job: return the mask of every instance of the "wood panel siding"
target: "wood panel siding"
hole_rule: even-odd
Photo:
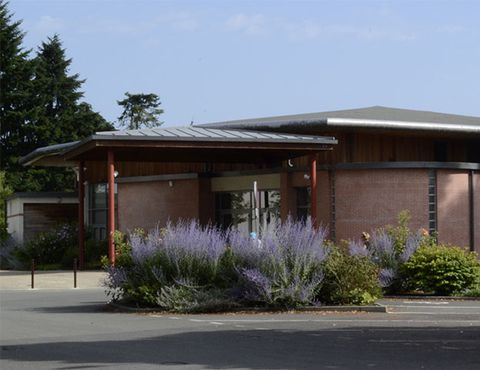
[[[138,162],[130,161],[128,162],[115,162],[115,168],[121,177],[145,176],[149,176],[169,174],[190,173],[215,173],[229,171],[237,171],[258,169],[264,167],[263,165],[244,164],[234,163],[216,163],[182,162]],[[86,164],[86,177],[88,182],[93,183],[106,182],[106,162],[96,161],[88,161]]]
[[[69,222],[74,222],[77,220],[78,212],[78,204],[46,204],[24,203],[24,241],[26,242],[33,239],[39,233],[51,231],[54,227],[60,223]]]
[[[429,162],[436,161],[443,161],[435,157],[435,149],[436,143],[445,143],[446,152],[444,161],[453,162],[468,162],[471,156],[467,150],[472,144],[467,140],[455,138],[447,138],[443,137],[439,138],[412,136],[397,134],[348,133],[339,132],[341,133],[327,132],[326,135],[336,136],[338,143],[332,151],[328,151],[317,154],[319,165],[328,164],[368,162],[396,162],[419,161]],[[292,159],[294,167],[308,167],[308,156]],[[283,161],[283,168],[288,168],[287,161]]]

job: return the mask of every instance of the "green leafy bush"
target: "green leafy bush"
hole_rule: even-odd
[[[475,252],[466,252],[463,248],[444,245],[420,247],[402,267],[401,273],[408,288],[441,295],[450,295],[474,288],[480,282],[480,263]]]
[[[15,254],[25,267],[30,266],[31,260],[34,259],[37,266],[46,265],[56,265],[59,267],[65,267],[66,260],[70,259],[67,267],[71,267],[73,260],[76,256],[76,252],[75,248],[77,244],[77,227],[73,224],[58,225],[53,231],[41,233],[21,247],[17,248]]]
[[[18,261],[21,268],[29,268],[33,258],[38,269],[57,269],[64,268],[71,269],[75,258],[78,258],[78,226],[74,223],[68,223],[64,224],[60,224],[50,231],[39,234],[35,238],[21,246],[17,246],[11,253]],[[102,255],[106,253],[106,242],[99,242],[94,240],[91,232],[87,229],[85,242],[86,248],[86,261],[88,266],[100,267],[100,259]]]
[[[333,247],[325,264],[324,273],[324,280],[318,297],[320,301],[330,304],[349,304],[362,305],[374,303],[382,294],[378,279],[378,268],[367,256],[355,255],[351,255],[342,249],[337,247]]]

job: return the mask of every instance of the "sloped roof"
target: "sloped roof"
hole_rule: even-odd
[[[320,145],[332,145],[337,143],[336,139],[332,137],[304,135],[251,131],[253,130],[223,129],[207,128],[191,126],[175,127],[98,132],[81,141],[54,145],[37,149],[19,160],[24,165],[38,164],[47,165],[61,165],[63,157],[67,157],[74,151],[90,150],[89,144],[97,142],[107,143],[113,141],[128,143],[132,143],[144,141],[153,142],[169,142],[173,143],[177,142],[198,143],[237,143],[274,144],[285,145],[296,144],[313,146]]]
[[[325,127],[379,128],[428,131],[446,131],[472,133],[480,133],[480,117],[467,116],[417,110],[413,110],[376,106],[363,108],[312,113],[259,118],[218,122],[201,125],[202,127],[221,128],[254,129],[260,130],[267,129],[280,129],[284,127],[320,126]]]
[[[103,140],[109,139],[116,140],[122,139],[127,140],[159,140],[202,141],[211,141],[226,142],[230,141],[239,142],[282,142],[295,143],[314,142],[322,144],[336,144],[335,139],[330,137],[304,135],[264,132],[260,132],[251,130],[225,129],[207,128],[196,126],[186,126],[182,127],[175,127],[133,130],[113,131],[99,132],[93,135],[92,139]]]

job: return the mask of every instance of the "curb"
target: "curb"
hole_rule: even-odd
[[[380,304],[374,304],[376,305],[358,306],[349,305],[347,306],[321,306],[305,307],[289,310],[276,308],[247,308],[227,310],[215,312],[206,312],[200,314],[236,314],[243,313],[247,314],[264,313],[289,313],[293,314],[297,313],[314,312],[373,312],[388,313],[388,307]],[[137,308],[128,306],[115,302],[108,302],[107,306],[117,310],[135,313],[157,313],[162,312],[168,314],[172,312],[164,311],[158,308]],[[197,313],[193,313],[189,315],[197,315]]]
[[[380,299],[393,300],[436,300],[459,301],[480,301],[480,297],[446,296],[422,295],[401,295],[397,296],[393,295],[384,296]]]

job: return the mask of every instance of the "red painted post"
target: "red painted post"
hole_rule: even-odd
[[[79,253],[79,269],[84,271],[85,265],[85,236],[84,213],[85,211],[84,206],[85,192],[85,188],[84,181],[85,183],[84,162],[80,161],[79,165],[78,188],[78,202],[79,200],[78,209],[78,231]]]
[[[108,222],[108,249],[109,259],[112,266],[116,265],[115,264],[115,251],[114,242],[115,220],[115,195],[114,167],[114,154],[112,150],[109,150],[107,157],[107,167],[108,189],[108,214],[107,218]]]
[[[312,224],[316,229],[317,225],[317,182],[316,157],[317,156],[313,155],[310,160],[311,164],[310,182],[311,194],[311,216]]]

